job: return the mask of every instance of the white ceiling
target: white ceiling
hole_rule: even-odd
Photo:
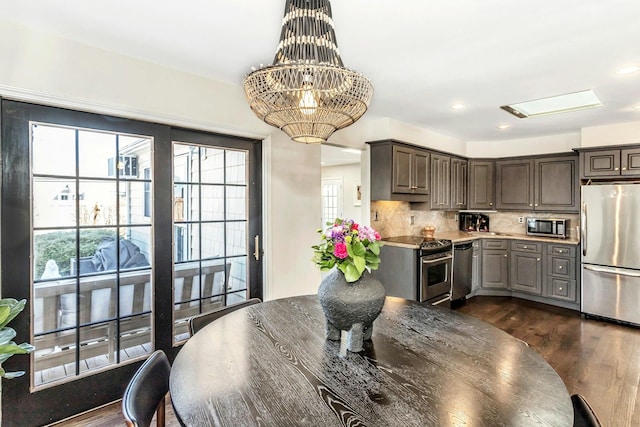
[[[367,116],[392,118],[467,141],[510,139],[579,131],[582,127],[640,120],[640,111],[631,107],[640,104],[640,72],[626,75],[615,74],[620,67],[640,64],[640,0],[539,0],[526,2],[510,0],[394,0],[333,0],[332,7],[337,39],[345,65],[367,75],[374,83],[375,93]],[[173,1],[163,0],[0,0],[0,18],[112,51],[238,85],[252,66],[271,63],[279,37],[284,0]],[[605,105],[601,108],[526,119],[519,119],[499,109],[501,105],[578,91],[592,88]],[[460,112],[449,107],[457,102],[467,106]],[[510,124],[511,128],[502,131],[497,129],[498,124]]]

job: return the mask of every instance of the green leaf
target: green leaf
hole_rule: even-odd
[[[8,322],[7,320],[10,314],[10,307],[7,305],[2,305],[4,306],[0,306],[0,325],[3,326],[7,324]]]
[[[353,264],[349,263],[345,263],[346,267],[345,271],[343,271],[345,275],[345,278],[347,282],[354,282],[358,280],[361,276],[361,274]]]
[[[16,333],[14,329],[9,327],[5,327],[1,329],[0,330],[0,345],[6,344],[12,341],[13,339],[16,335]]]
[[[354,264],[360,276],[362,274],[365,269],[365,258],[361,256],[357,256],[355,257],[354,258]]]
[[[17,316],[25,307],[26,303],[25,299],[19,301],[10,297],[5,299],[0,299],[0,327],[3,327]],[[9,307],[9,312],[8,316],[6,316],[5,307]]]
[[[380,253],[380,245],[376,242],[371,242],[368,247],[370,251],[376,255],[379,255]]]
[[[366,248],[362,242],[358,241],[358,242],[353,244],[353,250],[354,256],[364,257],[366,252]]]
[[[0,368],[1,373],[0,376],[5,378],[8,379],[13,379],[21,376],[25,374],[25,372],[23,371],[9,372],[5,372],[4,369]]]

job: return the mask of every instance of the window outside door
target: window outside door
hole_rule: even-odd
[[[342,217],[343,211],[343,183],[342,178],[324,178],[321,180],[322,190],[322,221],[321,228],[325,230],[327,222],[333,222],[337,217]]]

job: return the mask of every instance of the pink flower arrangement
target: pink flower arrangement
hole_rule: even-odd
[[[347,282],[353,282],[359,279],[366,270],[374,270],[378,268],[380,261],[379,255],[381,243],[379,233],[369,226],[360,225],[351,220],[345,220],[338,218],[332,223],[327,223],[328,227],[325,231],[319,228],[318,232],[322,234],[320,244],[312,246],[314,253],[313,261],[320,267],[321,271],[326,271],[331,269],[335,266],[344,273]]]

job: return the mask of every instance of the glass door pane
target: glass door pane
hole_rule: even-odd
[[[152,168],[151,138],[61,126],[35,122],[30,124],[32,163],[32,283],[33,343],[36,348],[33,358],[32,387],[48,386],[112,366],[150,352],[152,331],[151,304],[151,273],[152,237],[151,214],[145,202],[148,193],[145,188],[152,185],[151,174],[143,175],[140,171]]]
[[[247,299],[248,289],[248,214],[248,151],[178,142],[173,142],[174,192],[174,340],[179,343],[189,337],[188,322],[190,317]]]

